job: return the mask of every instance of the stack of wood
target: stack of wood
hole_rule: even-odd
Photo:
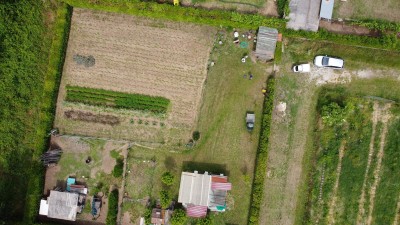
[[[42,154],[41,159],[42,163],[46,166],[49,166],[58,163],[59,160],[61,156],[63,151],[60,149],[53,149],[55,150],[50,150]]]

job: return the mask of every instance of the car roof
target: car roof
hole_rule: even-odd
[[[343,67],[344,61],[341,59],[329,57],[329,66],[340,67],[340,68]]]

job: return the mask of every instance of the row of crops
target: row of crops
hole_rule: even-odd
[[[141,94],[133,94],[118,92],[107,90],[90,88],[74,86],[66,86],[67,94],[66,100],[70,102],[77,102],[86,104],[90,105],[101,106],[105,106],[109,107],[130,109],[150,111],[156,113],[164,113],[166,112],[170,102],[170,100],[163,97],[143,95]]]

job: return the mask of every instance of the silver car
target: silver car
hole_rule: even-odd
[[[314,60],[314,62],[315,66],[320,67],[324,67],[336,69],[342,69],[344,66],[344,61],[343,59],[326,56],[316,56]]]

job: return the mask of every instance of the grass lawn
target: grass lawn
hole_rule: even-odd
[[[391,21],[396,22],[400,22],[400,14],[398,13],[400,10],[400,2],[396,0],[374,1],[376,0],[354,0],[352,1],[348,1],[344,2],[340,1],[335,1],[334,9],[333,14],[333,18],[342,18],[361,19],[378,19]]]
[[[236,7],[248,9],[247,8],[251,9],[251,8],[255,9],[260,8],[267,2],[263,0],[183,0],[184,3],[188,2],[192,4],[200,4],[200,5],[204,4],[208,4],[229,8],[238,8]]]
[[[197,170],[201,172],[207,171],[218,174],[225,173],[233,186],[228,198],[228,211],[214,216],[215,224],[246,224],[249,208],[255,157],[259,137],[262,106],[264,96],[261,92],[268,77],[271,73],[272,66],[264,63],[252,63],[249,57],[245,63],[241,63],[241,58],[249,53],[249,49],[242,49],[231,42],[230,38],[221,37],[224,44],[215,46],[210,59],[214,61],[215,65],[209,68],[197,128],[201,136],[195,147],[181,152],[171,149],[148,149],[135,146],[129,150],[128,163],[131,170],[126,189],[131,200],[123,206],[124,211],[129,211],[133,221],[145,211],[143,200],[147,198],[158,199],[160,190],[165,189],[169,190],[170,195],[177,199],[181,171]],[[245,120],[246,111],[254,111],[256,115],[256,127],[250,134],[246,129]],[[173,185],[167,188],[161,182],[161,174],[166,171],[171,171],[175,176],[175,181]],[[253,74],[253,79],[249,80],[249,73]]]

